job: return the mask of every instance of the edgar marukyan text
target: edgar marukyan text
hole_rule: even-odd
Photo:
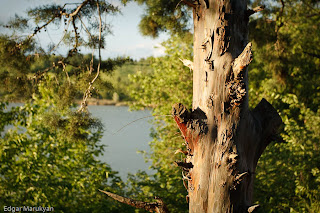
[[[53,212],[54,210],[54,208],[52,207],[41,207],[43,206],[35,207],[26,206],[20,207],[4,206],[4,212],[20,212],[24,211],[23,212],[27,211],[32,212]]]

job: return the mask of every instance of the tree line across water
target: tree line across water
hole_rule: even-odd
[[[11,36],[0,35],[0,75],[1,83],[0,128],[1,132],[0,145],[0,206],[18,206],[22,204],[30,206],[53,206],[58,212],[127,212],[140,211],[106,198],[98,189],[109,191],[140,200],[150,201],[155,196],[160,196],[172,212],[186,212],[188,208],[186,200],[187,192],[182,182],[181,173],[172,163],[182,157],[173,153],[179,149],[183,149],[183,140],[172,118],[164,115],[170,115],[172,104],[180,102],[191,109],[192,101],[192,73],[189,68],[184,66],[180,59],[192,60],[192,34],[188,32],[186,18],[189,12],[183,7],[178,10],[180,14],[174,14],[173,8],[177,8],[177,4],[158,7],[163,1],[143,1],[150,10],[142,19],[141,28],[143,33],[153,36],[166,28],[172,32],[171,38],[162,44],[166,49],[166,55],[158,58],[150,58],[136,62],[126,58],[120,58],[101,61],[96,57],[81,54],[73,48],[66,58],[58,55],[47,54],[38,47],[36,40],[19,38],[14,32]],[[319,18],[319,2],[308,0],[302,1],[265,1],[266,9],[261,14],[251,18],[249,25],[254,57],[249,69],[250,106],[254,107],[263,96],[280,112],[284,124],[281,131],[259,160],[255,178],[254,201],[262,206],[261,212],[320,212],[320,113],[319,109],[320,97]],[[89,96],[99,98],[111,98],[115,92],[119,95],[119,99],[128,101],[133,110],[151,106],[154,117],[154,128],[152,132],[151,151],[144,156],[152,162],[152,168],[157,171],[153,176],[142,172],[128,175],[128,182],[124,183],[110,166],[97,160],[97,156],[101,155],[106,147],[99,145],[104,129],[100,121],[92,116],[85,110],[79,110],[74,101],[85,97],[87,89],[99,69],[100,74],[88,92]],[[53,6],[36,8],[43,13],[28,13],[39,25],[48,21],[54,11],[72,14],[72,9]],[[99,17],[94,0],[83,9],[83,16],[93,14]],[[9,109],[6,102],[11,100],[23,100],[25,104],[21,107]],[[96,47],[102,44],[96,36],[89,37],[86,44]],[[22,28],[24,20],[20,17],[9,26]],[[81,35],[71,34],[65,42],[75,42]],[[100,9],[117,10],[101,0]],[[252,1],[249,5],[256,6],[261,1]]]

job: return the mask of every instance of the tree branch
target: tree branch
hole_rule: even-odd
[[[101,190],[98,190],[103,193],[104,193],[115,200],[119,201],[120,202],[134,207],[137,208],[145,209],[145,210],[150,212],[165,213],[169,213],[169,211],[166,206],[163,202],[159,197],[155,197],[155,199],[158,201],[154,202],[148,202],[138,201],[128,198],[109,192]]]
[[[308,55],[316,58],[320,58],[320,55],[319,54],[311,53],[304,51],[302,52]]]
[[[189,60],[185,59],[180,59],[179,58],[180,62],[181,60],[185,67],[186,65],[190,70],[190,71],[194,69],[193,64],[193,62]]]
[[[179,149],[177,150],[176,150],[174,154],[183,153],[181,154],[188,155],[188,152],[186,151],[181,150],[183,149]]]
[[[73,18],[73,16],[77,15],[80,11],[82,8],[83,7],[90,1],[93,1],[91,0],[87,0],[85,1],[79,6],[77,8],[74,12],[69,14],[70,13],[63,13],[61,10],[60,14],[54,14],[54,16],[47,22],[40,27],[37,27],[34,31],[34,33],[28,36],[28,40],[29,40],[34,36],[42,29],[49,25],[53,20],[54,22],[54,19],[59,18],[64,15],[68,18],[68,17]]]
[[[29,40],[34,36],[42,29],[49,25],[55,18],[57,18],[55,15],[54,17],[50,19],[50,20],[40,27],[36,27],[36,30],[35,28],[34,33],[28,36],[28,40]]]
[[[310,18],[316,16],[320,16],[320,13],[312,13],[314,14],[309,14],[305,16],[308,18]]]
[[[263,5],[256,7],[252,9],[247,10],[246,13],[247,17],[251,16],[253,14],[261,11],[265,9],[265,6]]]
[[[99,0],[96,1],[96,2],[99,18],[99,44],[98,48],[99,56],[99,61],[97,69],[97,72],[94,78],[89,82],[89,86],[85,92],[83,98],[83,100],[80,107],[78,111],[82,111],[86,108],[87,104],[87,100],[88,98],[91,94],[92,89],[94,89],[93,85],[96,80],[98,77],[100,73],[101,59],[101,42],[102,24],[100,8]],[[93,55],[92,57],[92,64],[93,62]]]
[[[234,78],[237,79],[245,70],[245,69],[249,64],[252,60],[253,57],[252,54],[251,50],[252,44],[253,43],[249,42],[246,47],[245,47],[243,51],[234,61],[233,68]]]
[[[196,5],[194,3],[187,0],[182,0],[183,3],[190,7],[195,8],[196,8]]]
[[[78,6],[74,12],[70,13],[65,13],[61,12],[61,15],[65,15],[68,19],[68,17],[72,18],[72,17],[77,15],[85,5],[91,1],[93,0],[85,0],[85,1],[81,3],[82,4]],[[67,5],[65,4],[63,7],[64,7]]]

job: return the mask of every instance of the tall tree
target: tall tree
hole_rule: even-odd
[[[111,33],[110,26],[106,17],[120,12],[118,7],[104,0],[84,0],[76,3],[71,3],[67,1],[62,5],[56,5],[55,3],[44,5],[40,3],[38,7],[32,8],[27,10],[27,15],[16,16],[7,23],[0,25],[3,28],[7,28],[7,35],[0,35],[0,50],[2,53],[0,59],[1,67],[0,72],[2,85],[0,91],[5,100],[14,100],[28,98],[35,92],[36,84],[40,82],[44,76],[51,72],[60,82],[68,84],[82,91],[83,98],[82,109],[86,107],[86,101],[93,93],[97,94],[97,88],[92,85],[99,80],[99,73],[104,71],[108,72],[116,65],[124,63],[127,60],[119,58],[115,60],[101,61],[101,50],[105,45],[105,36]],[[52,42],[46,47],[41,46],[41,42],[38,43],[35,38],[37,35],[48,36]],[[50,33],[53,31],[52,26],[55,26],[55,33],[60,32],[60,39],[57,43],[53,43]],[[92,53],[91,57],[81,55],[80,51],[86,48],[92,49]],[[54,56],[62,50],[66,55],[61,54]],[[97,51],[98,61],[94,54]]]
[[[248,41],[248,26],[249,16],[258,11],[262,10],[262,6],[251,10],[247,9],[246,1],[217,1],[210,0],[190,1],[180,1],[193,8],[194,38],[193,48],[194,54],[193,62],[184,60],[185,64],[193,70],[193,95],[192,110],[188,111],[182,104],[173,105],[173,116],[186,141],[186,150],[182,152],[187,156],[184,161],[175,163],[183,169],[183,177],[188,184],[189,212],[253,212],[258,206],[252,206],[253,181],[256,167],[259,158],[276,133],[277,128],[281,125],[282,121],[276,110],[264,99],[258,104],[254,110],[250,111],[248,104],[248,80],[247,67],[252,60],[251,45]],[[166,208],[161,200],[156,203],[139,203],[136,207],[154,210],[158,212],[167,212]],[[118,200],[118,196],[105,192]],[[128,200],[122,199],[129,204],[136,205]],[[151,1],[140,1],[152,5]],[[156,13],[157,9],[151,12]]]

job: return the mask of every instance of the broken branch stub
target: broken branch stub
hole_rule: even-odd
[[[252,213],[257,211],[255,210],[258,210],[260,207],[260,205],[252,205],[254,206],[250,206],[248,209],[248,213]]]
[[[194,69],[193,64],[193,62],[189,60],[185,59],[180,59],[180,62],[181,60],[185,67],[186,65],[190,70],[190,71]]]
[[[172,112],[174,118],[183,136],[187,143],[191,143],[192,141],[191,137],[190,132],[187,127],[187,124],[190,118],[190,114],[186,107],[182,104],[180,103],[173,105]]]
[[[234,75],[234,79],[238,79],[239,77],[244,75],[245,68],[249,65],[253,58],[251,48],[252,48],[252,44],[253,43],[249,42],[242,52],[234,61],[233,67],[232,65]]]
[[[256,154],[255,159],[256,164],[258,160],[261,155],[274,136],[276,135],[279,128],[283,123],[281,118],[277,111],[267,100],[263,98],[257,106],[253,109],[252,114],[256,123],[257,124],[255,124],[259,131],[260,138],[260,142],[258,145]]]
[[[157,197],[155,197],[156,202],[148,202],[138,201],[128,198],[115,194],[110,192],[104,191],[99,189],[99,191],[120,202],[134,207],[137,208],[145,209],[146,211],[160,213],[169,213],[169,211],[168,209],[161,198]]]
[[[181,154],[188,155],[188,152],[181,149],[177,149],[179,150],[176,150],[174,154],[183,153]]]
[[[193,168],[193,164],[190,162],[186,162],[176,161],[173,163],[177,166],[181,167],[185,169],[189,169]]]
[[[186,142],[187,149],[189,150],[191,155],[201,136],[206,134],[208,130],[207,123],[207,118],[204,112],[199,108],[196,109],[191,112],[188,111],[186,107],[183,104],[179,103],[173,105],[172,112],[174,118]]]
[[[246,14],[248,17],[254,14],[255,13],[259,12],[265,9],[265,6],[263,5],[256,7],[252,9],[247,10]]]
[[[186,123],[189,119],[189,113],[187,109],[183,104],[179,103],[175,104],[174,104],[172,108],[172,113],[175,118],[177,118],[180,123]]]

